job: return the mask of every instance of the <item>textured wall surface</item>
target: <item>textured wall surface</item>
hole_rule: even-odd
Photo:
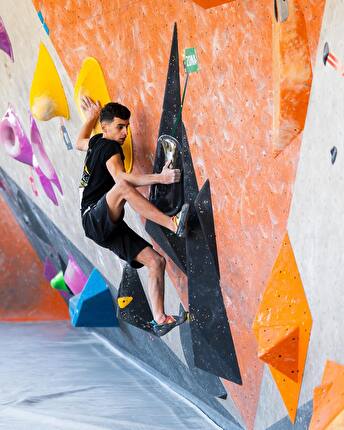
[[[73,86],[85,56],[94,56],[101,64],[112,99],[127,105],[133,113],[131,123],[134,146],[134,172],[151,173],[155,153],[174,21],[178,26],[180,53],[186,47],[196,47],[201,70],[190,78],[183,115],[199,187],[210,179],[221,280],[221,287],[243,381],[242,387],[223,380],[228,396],[227,400],[215,400],[246,429],[287,428],[287,410],[271,376],[257,356],[257,343],[252,330],[252,325],[283,239],[288,231],[313,321],[313,327],[299,405],[303,405],[312,399],[312,389],[319,384],[326,358],[343,362],[343,344],[339,338],[341,330],[341,244],[341,153],[343,101],[339,94],[344,81],[339,73],[322,63],[322,49],[326,40],[337,56],[344,59],[342,38],[343,2],[339,0],[289,0],[298,7],[297,23],[304,22],[302,32],[294,25],[292,12],[283,37],[293,32],[292,47],[283,38],[277,50],[273,48],[277,30],[271,0],[232,1],[206,10],[191,0],[90,1],[13,0],[0,4],[0,13],[12,42],[15,63],[0,50],[0,86],[0,110],[5,113],[9,101],[17,111],[27,132],[29,128],[29,93],[40,42],[45,44],[55,63],[68,99],[71,117],[65,124],[73,142],[81,125],[73,99]],[[10,158],[1,150],[0,166],[36,204],[81,253],[117,288],[121,278],[122,264],[113,254],[100,248],[84,237],[79,217],[78,202],[78,187],[84,155],[66,149],[59,131],[59,119],[38,124],[48,154],[59,176],[64,194],[58,197],[59,206],[54,206],[44,195],[38,183],[38,198],[33,194],[29,180],[30,168]],[[282,144],[283,151],[276,157],[273,138],[279,123],[273,122],[274,98],[276,91],[292,98],[287,100],[290,106],[302,104],[301,121],[292,138]],[[185,275],[169,260],[167,280],[167,311],[177,313],[181,302],[187,307],[187,281]],[[188,362],[177,330],[161,341],[184,365]],[[306,80],[289,79],[298,75],[300,58],[290,54],[298,48],[309,55]],[[128,222],[145,237],[143,221],[128,208],[127,213]],[[336,144],[338,149],[337,162],[332,166],[329,151]],[[36,12],[41,11],[50,32],[48,38]],[[281,97],[279,109],[288,114],[285,98]],[[139,271],[144,287],[147,282],[146,270]],[[279,78],[273,66],[283,64]],[[308,84],[308,89],[295,87]],[[182,72],[182,85],[186,75]]]
[[[43,275],[43,265],[38,256],[14,217],[3,198],[0,195],[0,217],[1,221],[0,228],[0,321],[36,321],[65,320],[69,317],[65,302],[63,300],[56,291],[52,290]]]

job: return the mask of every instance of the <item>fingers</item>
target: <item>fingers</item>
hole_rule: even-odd
[[[96,102],[91,98],[87,96],[82,96],[81,99],[81,104],[86,107],[90,108],[94,107],[101,108],[101,105],[99,101],[97,100]]]
[[[168,168],[168,165],[171,163],[169,162],[167,163],[166,163],[162,172],[161,173],[163,180],[162,184],[163,183],[166,184],[170,184],[178,182],[180,182],[181,178],[181,173],[180,169],[172,169]]]
[[[166,168],[170,168],[170,167],[172,163],[172,161],[171,160],[167,160],[164,166],[164,170]]]
[[[181,176],[181,171],[178,169],[174,169],[170,171],[170,183],[175,183],[180,182]]]
[[[179,169],[175,169],[177,170],[174,170],[174,182],[180,182],[181,177],[181,173]]]
[[[83,110],[87,110],[88,108],[88,102],[86,97],[82,97],[81,100],[81,107]]]
[[[83,96],[81,99],[81,107],[84,112],[93,112],[99,114],[99,113],[101,109],[101,105],[99,101],[94,102],[91,98],[87,96]]]

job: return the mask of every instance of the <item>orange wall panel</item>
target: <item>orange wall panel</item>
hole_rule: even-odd
[[[3,198],[0,195],[0,258],[1,262],[0,271],[0,322],[30,321],[66,320],[69,318],[67,305],[57,291],[53,290],[43,276],[43,265],[29,241],[17,222]]]

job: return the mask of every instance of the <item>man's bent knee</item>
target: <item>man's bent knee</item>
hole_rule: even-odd
[[[155,252],[154,255],[148,265],[148,268],[153,271],[162,271],[165,269],[166,263],[166,259],[161,255]]]
[[[134,188],[127,180],[123,179],[118,179],[115,186],[121,195],[123,199],[127,200]]]
[[[165,258],[157,252],[156,252],[152,247],[148,246],[142,250],[136,257],[135,260],[147,267],[150,272],[160,272],[165,270],[166,262]]]

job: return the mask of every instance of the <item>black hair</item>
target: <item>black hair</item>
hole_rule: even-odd
[[[100,116],[100,122],[112,122],[115,117],[119,118],[123,120],[129,120],[131,113],[128,108],[118,103],[112,102],[105,104],[105,106],[101,109]]]

